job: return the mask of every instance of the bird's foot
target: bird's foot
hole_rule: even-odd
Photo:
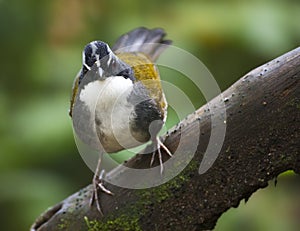
[[[151,167],[153,165],[156,154],[156,152],[157,150],[160,166],[160,172],[162,176],[164,169],[163,163],[162,156],[162,154],[160,148],[162,147],[169,156],[171,157],[173,156],[171,152],[169,150],[161,141],[159,137],[156,137],[156,140],[152,143],[156,144],[156,148],[157,149],[153,152],[150,164]]]
[[[103,214],[101,207],[100,202],[100,201],[98,193],[99,188],[100,190],[100,191],[105,193],[109,195],[114,195],[113,193],[104,186],[103,176],[104,174],[104,170],[102,170],[100,175],[99,177],[95,174],[94,178],[93,179],[93,190],[92,195],[90,201],[90,205],[91,207],[94,203],[95,201],[97,209],[103,216]]]

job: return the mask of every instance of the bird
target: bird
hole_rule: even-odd
[[[120,36],[112,47],[102,41],[93,41],[87,44],[82,53],[82,66],[74,81],[72,90],[69,114],[73,121],[73,127],[77,136],[86,144],[98,150],[100,154],[93,180],[93,192],[90,202],[90,206],[96,201],[97,209],[102,213],[98,195],[98,190],[113,196],[113,193],[104,186],[103,177],[104,173],[101,169],[101,161],[103,153],[115,153],[122,150],[138,146],[151,140],[154,148],[150,163],[151,167],[157,153],[158,155],[161,175],[163,171],[162,153],[159,148],[163,148],[168,155],[173,156],[157,135],[167,120],[167,102],[163,91],[159,72],[155,62],[164,50],[171,45],[172,41],[165,38],[166,34],[164,30],[160,28],[149,29],[144,27],[140,27]]]

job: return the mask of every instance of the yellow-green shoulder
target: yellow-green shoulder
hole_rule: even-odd
[[[133,68],[135,77],[137,81],[142,81],[145,86],[149,91],[150,95],[157,103],[158,104],[163,115],[164,117],[166,114],[166,110],[167,104],[162,89],[159,72],[157,67],[152,62],[144,53],[134,52],[130,52],[132,53],[121,53],[117,54],[118,57]]]

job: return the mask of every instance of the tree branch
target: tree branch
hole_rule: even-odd
[[[199,133],[199,141],[196,152],[191,162],[178,176],[164,184],[157,187],[138,190],[106,185],[116,195],[112,196],[100,194],[104,217],[94,207],[89,207],[89,200],[91,193],[91,185],[87,186],[50,209],[40,216],[32,226],[32,230],[153,230],[201,230],[212,229],[215,225],[218,218],[229,208],[238,206],[241,200],[247,200],[255,191],[268,185],[268,181],[276,177],[281,173],[287,170],[294,170],[296,174],[300,172],[299,141],[300,102],[299,98],[300,54],[299,47],[255,69],[244,76],[228,89],[192,114],[169,132],[164,143],[171,151],[175,151],[178,144],[182,142],[186,148],[177,155],[182,156],[187,155],[195,135]],[[208,144],[211,134],[211,108],[215,108],[214,115],[220,122],[227,124],[225,140],[222,149],[212,167],[202,174],[198,174],[198,169]],[[126,163],[126,166],[134,168],[149,168],[150,155],[138,155]],[[120,182],[125,182],[129,180],[124,169],[120,167],[112,171],[110,178],[120,178]],[[224,109],[228,117],[224,120]]]

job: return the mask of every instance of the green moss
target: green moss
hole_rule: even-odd
[[[63,219],[60,219],[60,222],[62,223],[58,224],[58,230],[64,230],[68,228],[68,224],[67,220]]]
[[[170,198],[174,195],[174,190],[181,188],[185,182],[187,182],[190,178],[190,173],[197,170],[198,164],[196,161],[191,161],[187,167],[177,176],[168,182],[155,188],[139,190],[138,194],[140,199],[133,204],[132,204],[109,216],[104,220],[99,221],[95,220],[89,220],[86,216],[84,219],[89,231],[110,230],[121,231],[140,231],[142,230],[139,224],[140,217],[146,214],[148,206],[154,203],[160,203]]]
[[[196,161],[192,160],[186,168],[178,175],[169,181],[162,185],[149,189],[144,189],[139,192],[140,198],[144,208],[144,206],[151,203],[160,203],[165,200],[172,197],[174,195],[174,191],[182,187],[182,185],[190,179],[189,173],[190,173],[197,170],[198,164]]]
[[[136,216],[133,220],[131,216],[127,216],[123,214],[114,219],[109,219],[104,222],[95,220],[90,221],[87,217],[84,217],[85,222],[88,228],[88,231],[112,230],[119,231],[140,231],[142,230],[139,225],[138,223],[138,219]]]

